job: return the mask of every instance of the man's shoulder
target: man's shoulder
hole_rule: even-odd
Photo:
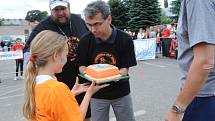
[[[40,21],[39,26],[40,24],[43,25],[50,24],[51,18],[51,16],[49,16]]]
[[[79,22],[80,24],[80,21],[84,21],[83,20],[80,15],[72,13],[71,14],[71,20],[74,22]]]
[[[71,17],[73,17],[81,19],[81,16],[77,14],[71,13]]]
[[[95,42],[95,38],[93,34],[92,33],[88,31],[89,32],[84,33],[84,34],[81,38],[79,44],[82,45],[86,45],[91,44]]]
[[[87,39],[88,40],[93,39],[91,38],[95,36],[89,31],[86,32],[86,34],[85,32],[81,38],[81,40],[86,40]]]
[[[51,16],[49,16],[40,21],[38,25],[35,26],[35,29],[44,30],[46,27],[46,29],[50,27],[51,26],[53,26],[53,23],[51,19]]]

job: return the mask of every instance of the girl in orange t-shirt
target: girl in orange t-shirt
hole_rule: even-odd
[[[67,61],[68,48],[67,41],[67,37],[64,36],[52,31],[46,30],[39,33],[34,39],[31,44],[31,48],[30,49],[31,55],[29,59],[30,60],[28,64],[24,74],[25,86],[25,98],[23,108],[23,113],[24,117],[28,120],[37,121],[83,121],[88,107],[91,96],[97,91],[102,88],[106,87],[107,85],[96,86],[94,81],[89,87],[85,84],[78,84],[78,79],[71,92],[65,84],[56,80],[55,74],[61,72],[64,65]],[[80,108],[74,96],[83,92],[86,91],[85,96],[80,106]]]

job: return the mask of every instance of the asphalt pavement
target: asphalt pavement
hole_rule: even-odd
[[[179,84],[178,80],[179,76],[179,71],[177,63],[175,59],[163,58],[159,58],[154,60],[138,61],[138,66],[130,68],[129,73],[130,71],[130,79],[131,93],[133,102],[134,112],[137,121],[163,121],[165,115],[169,108],[172,104],[175,98],[179,91]],[[13,80],[15,73],[15,60],[10,60],[8,61],[0,61],[0,82],[1,80],[0,87],[0,121],[25,121],[22,115],[23,93],[23,86],[24,88],[23,80]],[[113,111],[111,109],[110,117],[110,121],[116,121],[114,117]]]

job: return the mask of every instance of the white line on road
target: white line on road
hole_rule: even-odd
[[[8,86],[7,85],[1,86],[0,84],[0,90],[4,90],[8,88],[14,88],[22,86],[22,84],[20,85]]]
[[[0,97],[0,100],[2,100],[10,98],[19,97],[25,95],[23,94],[18,94],[20,95],[16,95],[10,96]]]
[[[165,66],[152,63],[144,62],[144,64],[149,65],[155,66],[157,67],[164,68],[168,66]]]
[[[15,92],[24,88],[18,88],[7,92],[0,95],[0,97],[6,95],[10,93]]]
[[[19,119],[22,121],[25,121],[25,118],[23,117]]]
[[[145,114],[147,112],[144,110],[140,110],[135,112],[134,111],[134,116],[137,117]],[[109,120],[111,121],[116,121],[116,118],[114,117]]]

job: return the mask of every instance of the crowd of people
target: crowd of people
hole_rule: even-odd
[[[124,31],[128,33],[131,37],[132,36],[133,41],[134,40],[137,39],[141,39],[156,38],[158,33],[161,33],[162,34],[161,37],[166,38],[173,38],[175,36],[177,25],[176,23],[172,24],[167,24],[152,26],[144,28],[139,28],[139,30],[136,34],[136,32],[132,32],[132,30],[130,29],[124,29]]]
[[[125,32],[129,34],[132,38],[132,40],[141,39],[145,39],[156,38],[156,52],[157,54],[161,54],[162,52],[162,56],[169,57],[177,58],[178,48],[176,33],[176,30],[177,24],[165,24],[163,25],[151,26],[144,29],[142,28],[140,28],[138,33],[132,32],[131,29],[124,29]],[[156,57],[158,57],[157,55]]]

